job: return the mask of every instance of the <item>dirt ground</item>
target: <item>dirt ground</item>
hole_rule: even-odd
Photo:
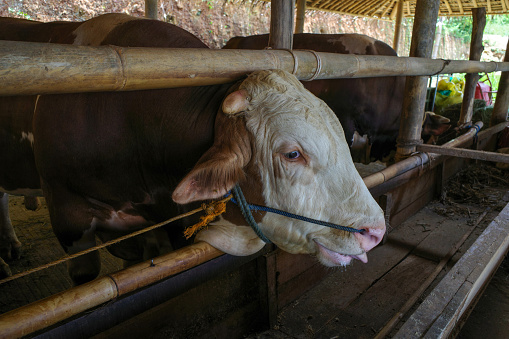
[[[9,263],[13,275],[17,274],[64,257],[65,253],[52,231],[48,211],[43,199],[41,198],[42,206],[36,212],[25,209],[22,197],[9,196],[9,209],[11,220],[19,240],[23,244],[21,258],[10,262]],[[16,280],[0,285],[0,314],[62,291],[74,286],[67,273],[66,263],[58,265]],[[105,250],[101,250],[102,266],[101,275],[121,269],[123,265],[122,260],[114,257]]]

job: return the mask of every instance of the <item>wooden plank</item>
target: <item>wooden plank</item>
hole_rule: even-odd
[[[277,276],[276,261],[277,257],[276,252],[278,252],[274,250],[258,259],[258,280],[260,300],[263,316],[271,327],[275,325],[278,311],[277,280]]]
[[[446,337],[474,298],[476,293],[496,269],[501,260],[506,254],[509,247],[509,204],[508,204],[462,257],[404,324],[393,338],[424,337]],[[467,292],[464,287],[469,283],[473,284]],[[457,298],[462,298],[459,304]],[[455,305],[462,305],[458,309]]]
[[[395,214],[400,212],[415,201],[419,200],[420,196],[424,194],[431,189],[433,189],[433,187],[435,176],[434,170],[430,170],[411,180],[404,185],[402,185],[392,191],[393,209],[391,214]]]
[[[267,324],[260,311],[260,299],[258,294],[257,273],[256,261],[252,261],[231,272],[226,272],[221,275],[202,284],[126,321],[122,322],[95,336],[94,339],[109,338],[140,338],[148,336],[152,338],[170,338],[181,339],[206,337],[227,338],[237,338],[254,328],[266,328]]]
[[[283,284],[278,284],[278,310],[280,310],[287,305],[298,298],[322,281],[331,271],[330,269],[322,265],[315,260],[315,264],[309,269]]]
[[[417,150],[423,152],[427,152],[446,155],[471,159],[481,160],[485,161],[498,162],[509,163],[509,155],[500,153],[476,150],[457,148],[437,146],[435,145],[427,145],[423,144],[417,146]]]
[[[340,338],[346,338],[351,337],[352,332],[352,328],[355,328],[355,338],[372,338],[375,333],[391,318],[394,312],[400,308],[435,268],[435,263],[420,257],[411,255],[385,275],[379,280],[354,302],[348,308],[336,313],[335,321],[328,322],[325,326],[316,333],[316,337],[330,338],[336,336]]]
[[[285,252],[281,250],[277,250],[276,270],[278,275],[278,279],[277,280],[278,284],[283,284],[314,266],[317,262],[317,259],[309,255],[301,254],[292,254]]]
[[[324,278],[319,287],[312,289],[298,299],[298,303],[288,305],[280,314],[280,329],[292,337],[303,337],[303,333],[308,333],[309,329],[317,329],[327,322],[331,321],[366,290],[370,287],[373,281],[377,280],[404,258],[409,253],[409,248],[388,242],[383,246],[377,247],[368,254],[369,261],[367,265],[357,261],[348,267],[336,269],[332,274]]]
[[[356,261],[350,266],[337,269],[323,279],[319,286],[309,291],[298,299],[298,303],[291,304],[282,311],[279,317],[281,330],[293,337],[300,337],[310,329],[319,329],[329,322],[335,322],[336,317],[340,318],[344,310],[368,290],[373,283],[384,276],[395,267],[424,240],[431,235],[446,218],[435,213],[430,209],[425,209],[426,213],[416,215],[390,232],[386,243],[382,246],[378,246],[367,254],[369,261],[366,265]],[[425,232],[420,224],[427,222],[431,224],[429,232]]]

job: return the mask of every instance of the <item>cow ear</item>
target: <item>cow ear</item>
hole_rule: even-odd
[[[228,95],[223,102],[222,109],[224,113],[230,115],[234,115],[246,111],[249,107],[249,97],[248,93],[245,89],[241,89],[233,92]]]
[[[230,119],[224,115],[219,114],[216,122],[215,137],[213,146],[203,155],[195,166],[191,171],[178,185],[173,193],[172,198],[176,203],[184,204],[196,201],[220,198],[226,194],[237,183],[245,178],[244,168],[250,161],[252,152],[250,139],[242,117],[234,117]]]
[[[178,185],[173,193],[172,198],[176,203],[183,204],[189,203],[194,201],[198,201],[219,198],[225,195],[236,183],[244,178],[244,172],[238,161],[234,161],[237,157],[222,153],[216,153],[213,157],[204,162],[200,163],[194,167],[191,171]],[[208,152],[215,152],[211,150]]]
[[[425,112],[425,117],[423,127],[423,135],[430,135],[439,136],[445,132],[451,127],[450,123],[450,119],[432,112]]]

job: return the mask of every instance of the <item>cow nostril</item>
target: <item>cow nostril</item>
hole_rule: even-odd
[[[383,238],[384,232],[385,234],[385,229],[375,228],[367,228],[359,233],[354,233],[362,249],[367,252],[373,248],[380,243]]]

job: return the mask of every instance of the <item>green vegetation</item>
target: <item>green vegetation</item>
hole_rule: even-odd
[[[450,35],[462,38],[464,42],[468,42],[470,40],[472,29],[472,16],[464,16],[462,17],[453,17],[445,18],[443,25],[444,28]],[[507,36],[508,32],[507,27],[509,27],[509,15],[490,15],[486,17],[486,26],[483,34],[491,34],[496,35]]]

